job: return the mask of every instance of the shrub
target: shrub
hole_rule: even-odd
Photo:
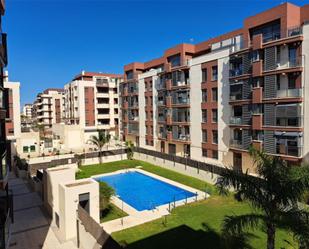
[[[114,194],[115,193],[114,189],[104,182],[99,182],[99,186],[100,202],[100,210],[103,210],[107,208],[109,204],[111,198]]]

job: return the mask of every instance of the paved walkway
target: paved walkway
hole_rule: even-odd
[[[11,174],[9,180],[9,187],[13,192],[14,218],[14,222],[12,225],[12,234],[10,242],[10,249],[36,249],[40,248],[45,249],[77,249],[76,245],[71,241],[60,243],[50,225],[50,219],[46,216],[42,206],[42,201],[38,194],[38,193],[32,191],[25,180],[18,178],[16,178],[14,174]]]

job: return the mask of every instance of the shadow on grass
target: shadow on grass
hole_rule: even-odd
[[[125,241],[121,241],[120,243],[123,248],[134,249],[156,249],[160,248],[169,249],[215,249],[252,249],[253,247],[249,244],[249,240],[255,236],[249,233],[241,236],[230,237],[228,238],[224,237],[219,233],[210,228],[207,224],[203,223],[203,229],[199,230],[195,230],[185,225],[182,225],[164,232],[154,235],[132,243],[127,245]]]

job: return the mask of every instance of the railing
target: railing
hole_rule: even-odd
[[[172,121],[175,122],[186,122],[186,123],[190,122],[190,119],[188,118],[175,117],[173,114]]]
[[[174,97],[173,100],[172,104],[190,104],[190,99],[188,98],[182,98]]]
[[[302,95],[302,89],[280,89],[282,90],[277,90],[277,96],[278,98],[289,97],[301,97]]]
[[[190,139],[190,135],[188,134],[173,134],[173,138],[174,140],[189,141]]]
[[[230,146],[236,148],[242,149],[243,147],[242,141],[240,140],[231,139],[230,142]]]
[[[302,58],[300,55],[299,57],[291,58],[287,59],[289,60],[285,62],[279,61],[277,63],[276,68],[279,69],[292,68],[297,67],[301,67],[302,65]]]
[[[166,120],[166,116],[164,115],[160,116],[162,115],[158,116],[158,121],[161,122],[165,122]]]
[[[302,125],[303,118],[302,116],[300,117],[289,117],[291,118],[285,117],[278,117],[276,118],[277,122],[276,121],[276,126],[285,127],[301,127]]]
[[[300,146],[290,146],[280,145],[280,144],[276,146],[277,152],[277,154],[284,155],[292,156],[296,157],[300,157],[302,154],[302,147]]]
[[[292,27],[288,29],[286,31],[285,34],[281,31],[285,31],[285,30],[279,30],[274,32],[270,32],[265,34],[263,34],[263,41],[264,43],[280,39],[285,38],[301,35],[302,33],[302,27],[300,26],[295,26],[297,27]]]
[[[160,106],[165,105],[166,105],[166,100],[158,100],[157,104]]]
[[[167,137],[167,133],[165,132],[159,132],[158,135],[158,137],[162,139],[166,139]]]
[[[242,117],[238,117],[234,116],[236,117],[230,117],[230,124],[237,125],[241,125],[242,123]]]
[[[188,86],[190,83],[189,79],[184,80],[175,82],[172,82],[172,86],[175,87]]]
[[[230,95],[230,99],[231,101],[240,100],[242,99],[242,93],[235,93],[231,92]]]
[[[243,74],[243,70],[240,68],[236,69],[231,69],[229,72],[229,76],[232,77],[241,76]]]

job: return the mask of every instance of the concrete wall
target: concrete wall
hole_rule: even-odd
[[[302,52],[304,55],[303,57],[304,71],[302,74],[303,89],[304,93],[303,113],[304,117],[308,117],[304,119],[304,131],[303,152],[304,160],[308,162],[309,160],[309,133],[307,130],[309,127],[309,85],[308,87],[309,81],[309,24],[307,24],[303,26],[303,33],[304,39],[302,43]]]

